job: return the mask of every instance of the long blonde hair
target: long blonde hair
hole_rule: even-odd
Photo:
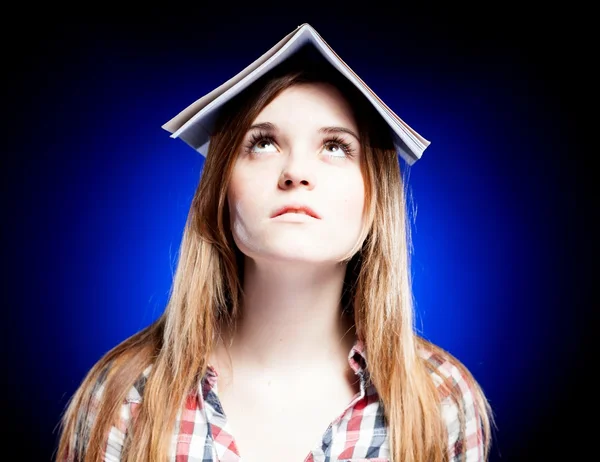
[[[170,296],[164,313],[153,323],[112,349],[94,365],[72,397],[61,421],[61,433],[56,460],[102,461],[106,437],[117,420],[120,407],[128,391],[146,368],[152,365],[135,423],[127,433],[122,454],[122,461],[167,461],[170,440],[177,414],[187,397],[204,375],[221,325],[234,326],[241,305],[242,255],[235,245],[230,231],[226,193],[235,158],[248,128],[263,108],[287,87],[311,81],[331,81],[345,94],[355,111],[365,155],[362,166],[365,183],[365,221],[360,245],[349,255],[344,294],[359,337],[364,343],[368,356],[369,375],[384,405],[393,462],[440,462],[448,459],[448,437],[440,409],[441,395],[455,396],[460,403],[460,391],[449,382],[436,386],[431,377],[431,364],[418,354],[420,349],[430,351],[457,366],[469,381],[482,422],[486,451],[490,441],[490,411],[482,390],[464,366],[449,354],[417,335],[413,325],[413,307],[410,274],[410,225],[407,213],[405,184],[402,180],[398,158],[386,126],[368,103],[346,82],[332,75],[327,79],[323,68],[312,74],[305,69],[268,76],[230,102],[212,138],[201,177],[186,222]],[[90,400],[101,377],[104,389],[99,408]],[[93,412],[95,416],[93,428],[82,427],[77,423]]]

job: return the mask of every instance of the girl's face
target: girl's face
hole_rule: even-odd
[[[297,85],[284,90],[259,114],[246,134],[235,164],[228,190],[228,198],[233,236],[238,247],[246,255],[255,260],[301,261],[314,263],[335,262],[346,256],[359,237],[362,223],[364,200],[364,184],[360,166],[362,153],[358,137],[358,128],[349,105],[334,86],[319,83]]]

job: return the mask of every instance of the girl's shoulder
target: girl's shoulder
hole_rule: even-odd
[[[419,355],[425,363],[430,375],[438,390],[440,397],[442,417],[447,430],[450,448],[451,460],[482,461],[485,457],[487,410],[485,405],[480,387],[469,370],[459,360],[449,353],[434,345],[423,344],[419,350]]]
[[[444,397],[451,391],[458,392],[467,395],[472,392],[471,385],[473,378],[471,374],[466,368],[456,357],[436,346],[431,344],[421,345],[418,351],[421,358],[425,363],[431,377]]]
[[[75,424],[68,445],[66,461],[71,462],[87,452],[90,445],[92,432],[101,419],[102,416],[112,408],[110,395],[112,386],[110,382],[115,373],[115,362],[110,362],[98,373],[87,395],[83,399],[80,406],[76,409]],[[144,370],[128,388],[118,407],[116,416],[108,430],[100,439],[104,456],[110,460],[118,461],[122,452],[123,442],[130,427],[142,403],[145,386],[152,368],[151,364]]]
[[[145,387],[153,366],[150,363],[142,372],[129,387],[124,398],[123,403],[141,403],[142,401]],[[94,403],[101,403],[105,395],[105,391],[110,377],[114,370],[114,364],[110,363],[99,373],[95,382],[93,389],[91,400]],[[127,367],[127,365],[125,364],[120,367]]]

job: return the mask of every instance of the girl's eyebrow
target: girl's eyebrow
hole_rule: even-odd
[[[331,134],[339,133],[341,132],[346,133],[354,137],[357,141],[361,141],[360,140],[357,134],[352,130],[345,127],[333,126],[331,127],[324,127],[319,130],[320,133]]]
[[[247,130],[249,131],[255,129],[260,129],[268,131],[272,131],[276,132],[277,130],[276,126],[273,124],[269,122],[265,122],[261,123],[254,124]]]
[[[319,133],[330,134],[341,133],[346,133],[354,137],[358,142],[360,139],[356,133],[352,130],[348,128],[339,126],[331,126],[329,127],[323,127],[319,129]],[[273,123],[267,122],[263,122],[261,123],[253,124],[248,131],[255,129],[261,129],[267,131],[278,132],[277,127]]]

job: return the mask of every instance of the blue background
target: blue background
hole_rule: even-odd
[[[5,72],[10,76],[5,108],[8,119],[3,160],[3,244],[5,319],[5,360],[3,416],[28,449],[26,460],[51,460],[60,414],[86,372],[105,352],[158,317],[166,301],[185,218],[203,164],[201,156],[179,140],[172,140],[160,126],[184,107],[237,73],[300,23],[309,22],[390,107],[432,143],[409,173],[415,213],[413,273],[418,324],[424,336],[452,352],[468,366],[486,391],[495,412],[497,427],[491,460],[536,460],[587,449],[564,443],[582,432],[577,423],[582,401],[580,373],[585,364],[592,302],[586,290],[592,265],[586,232],[591,212],[584,150],[578,144],[575,103],[583,93],[585,73],[564,74],[566,60],[577,61],[574,50],[553,25],[570,26],[570,17],[549,16],[532,28],[527,15],[518,20],[499,13],[470,20],[441,11],[439,16],[395,17],[385,10],[344,14],[333,9],[310,13],[268,15],[252,10],[235,17],[201,9],[184,17],[167,17],[158,11],[146,22],[51,23],[21,28],[21,36],[6,36]]]

